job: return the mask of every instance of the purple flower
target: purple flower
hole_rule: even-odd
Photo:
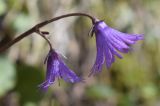
[[[143,39],[143,35],[137,34],[131,34],[123,33],[106,25],[104,21],[97,21],[94,25],[92,31],[91,29],[92,37],[94,32],[96,37],[97,54],[95,62],[91,70],[91,72],[89,76],[93,74],[99,73],[100,72],[105,61],[106,61],[106,64],[107,68],[110,68],[112,63],[115,61],[115,56],[119,57],[117,58],[122,58],[122,57],[119,53],[119,52],[124,53],[128,53],[128,52],[130,49],[130,45],[135,44],[136,41],[141,40]]]
[[[73,83],[81,81],[81,80],[73,71],[69,69],[61,59],[59,55],[53,50],[50,50],[46,58],[47,66],[46,80],[40,85],[39,86],[41,89],[46,90],[47,90],[50,85],[54,83],[56,78],[59,78],[57,79],[61,78],[67,82],[69,82]]]

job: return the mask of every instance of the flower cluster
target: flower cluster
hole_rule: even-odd
[[[89,76],[94,75],[100,72],[101,72],[103,64],[106,63],[107,68],[110,68],[112,64],[115,60],[115,56],[116,56],[121,59],[122,57],[123,56],[119,53],[128,53],[131,47],[130,46],[134,44],[139,40],[143,40],[143,35],[141,34],[131,34],[123,33],[117,30],[110,27],[103,21],[101,21],[90,15],[85,13],[81,13],[77,12],[79,13],[70,13],[59,16],[42,22],[36,25],[13,40],[3,46],[0,47],[0,53],[4,52],[7,49],[27,36],[31,35],[32,33],[36,33],[45,39],[50,47],[50,50],[46,58],[47,68],[46,77],[45,81],[41,84],[38,87],[44,90],[47,90],[49,86],[55,83],[55,80],[61,78],[67,82],[69,82],[73,83],[82,81],[82,79],[77,76],[72,70],[67,67],[61,58],[61,57],[53,48],[51,43],[47,37],[44,35],[48,35],[50,33],[47,31],[40,31],[40,28],[50,23],[58,20],[61,19],[73,16],[83,16],[89,18],[92,22],[93,24],[91,30],[89,34],[92,36],[95,35],[96,40],[97,52],[96,59],[94,64],[89,75]]]
[[[102,21],[96,20],[93,25],[93,27],[91,31],[92,35],[92,37],[94,33],[96,38],[97,54],[96,59],[91,71],[90,75],[92,75],[101,72],[102,68],[102,64],[103,65],[105,61],[106,63],[107,68],[110,68],[112,64],[115,60],[115,56],[119,57],[117,58],[122,58],[121,54],[118,52],[124,53],[128,53],[128,52],[130,49],[130,45],[137,43],[135,42],[143,39],[143,35],[137,34],[131,34],[123,33],[106,25],[104,21]],[[75,83],[76,82],[80,82],[81,80],[74,72],[67,67],[60,57],[55,51],[51,49],[48,54],[47,59],[46,57],[47,67],[46,80],[40,85],[38,86],[42,89],[47,90],[49,86],[55,82],[56,78],[61,78],[67,82]]]

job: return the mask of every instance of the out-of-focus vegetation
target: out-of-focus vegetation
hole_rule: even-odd
[[[160,0],[0,0],[0,46],[4,45],[9,41],[38,23],[47,19],[64,14],[74,12],[84,12],[89,13],[101,19],[104,19],[107,24],[121,31],[131,33],[143,33],[145,38],[144,40],[137,43],[133,48],[129,54],[123,55],[124,59],[118,59],[112,66],[110,70],[106,69],[105,64],[102,72],[96,76],[88,78],[88,74],[94,62],[96,53],[95,38],[89,38],[87,35],[91,25],[91,21],[83,17],[70,17],[48,25],[42,29],[50,32],[49,37],[54,47],[61,53],[65,55],[68,59],[65,60],[69,67],[75,71],[80,76],[86,79],[85,83],[69,84],[61,80],[60,81],[60,87],[58,81],[44,94],[39,91],[37,87],[45,78],[45,66],[43,63],[44,59],[47,54],[49,48],[44,39],[37,35],[33,34],[10,48],[4,53],[0,55],[0,106],[160,106],[160,37],[160,12],[159,10]]]

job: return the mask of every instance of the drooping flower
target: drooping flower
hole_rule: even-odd
[[[119,54],[119,52],[124,53],[128,53],[128,52],[130,49],[130,45],[135,44],[136,41],[141,40],[143,39],[143,35],[139,34],[131,34],[123,33],[106,25],[104,21],[101,21],[97,20],[94,25],[91,31],[92,35],[92,37],[95,32],[96,39],[97,53],[95,62],[91,70],[91,72],[89,76],[93,74],[99,73],[102,69],[102,66],[106,60],[106,64],[107,68],[110,68],[112,63],[115,61],[115,56],[119,57],[117,58],[122,58],[121,54]]]
[[[43,90],[47,90],[49,86],[53,84],[57,78],[59,78],[57,79],[61,78],[67,82],[69,82],[73,83],[81,81],[81,79],[71,70],[67,67],[59,55],[54,50],[50,50],[46,58],[45,63],[47,62],[47,66],[46,79],[43,83],[38,86]]]

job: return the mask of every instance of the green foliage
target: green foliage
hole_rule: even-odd
[[[6,94],[9,90],[13,89],[14,86],[15,88],[16,77],[16,73],[14,65],[8,58],[4,57],[0,57],[0,97],[4,95],[5,95],[5,92]]]
[[[19,14],[18,16],[13,23],[14,28],[19,31],[21,32],[26,30],[28,27],[28,25],[29,27],[32,21],[28,15],[26,14]],[[29,22],[30,22],[30,23],[29,24]]]
[[[38,90],[38,86],[41,82],[42,84],[43,78],[42,73],[39,71],[43,71],[39,68],[36,68],[32,66],[29,66],[25,64],[18,64],[17,67],[17,82],[16,91],[19,92],[20,98],[21,103],[23,104],[25,103],[30,104],[34,103],[33,104],[38,102],[41,98],[41,94],[43,93]]]
[[[4,1],[2,0],[0,0],[0,15],[4,13],[6,9],[6,5]]]
[[[106,85],[96,85],[92,86],[91,85],[88,89],[87,87],[86,94],[89,98],[90,98],[94,100],[103,100],[113,98],[115,96],[115,92],[110,86]]]

